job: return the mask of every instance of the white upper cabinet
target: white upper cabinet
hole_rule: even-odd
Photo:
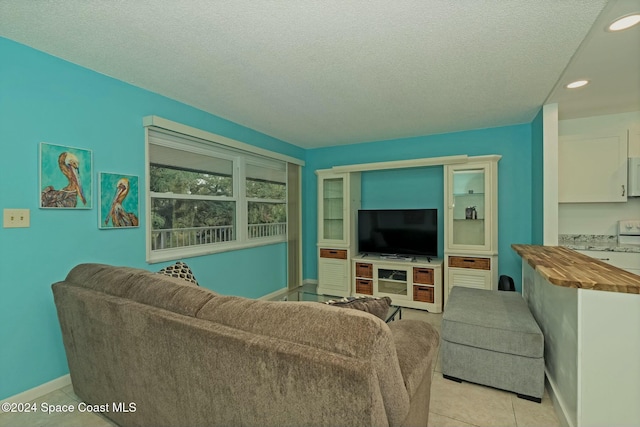
[[[580,202],[627,202],[627,162],[628,148],[627,129],[598,135],[582,135],[560,136],[559,141],[558,169],[559,202],[563,203]]]

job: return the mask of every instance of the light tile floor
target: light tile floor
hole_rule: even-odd
[[[541,404],[517,398],[513,393],[469,383],[456,383],[442,377],[440,360],[437,359],[434,368],[432,383],[429,422],[429,427],[472,426],[537,426],[560,426],[550,398],[546,391]],[[107,427],[116,425],[99,414],[85,413],[56,413],[49,415],[39,412],[31,414],[0,413],[0,426],[35,426],[66,426]],[[40,410],[41,402],[52,404],[72,404],[77,407],[80,400],[69,385],[46,395],[34,401]],[[402,312],[402,319],[419,319],[430,323],[439,330],[442,315],[404,308]]]

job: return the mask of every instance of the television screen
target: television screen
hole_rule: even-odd
[[[438,244],[437,239],[437,209],[398,209],[394,210],[358,210],[358,250],[362,253],[376,253],[394,255],[417,255],[437,257]]]

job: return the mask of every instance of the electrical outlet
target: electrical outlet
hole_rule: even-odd
[[[30,209],[4,209],[4,220],[3,222],[4,228],[26,228],[30,227]]]

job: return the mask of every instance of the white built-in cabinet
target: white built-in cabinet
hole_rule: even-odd
[[[501,155],[471,157],[467,163],[444,165],[445,216],[444,220],[445,240],[445,258],[444,262],[445,278],[444,301],[446,305],[447,295],[453,286],[462,286],[483,289],[497,289],[498,273],[498,226],[497,197],[498,169],[497,165]]]
[[[317,170],[318,194],[318,293],[336,296],[362,295],[391,296],[394,304],[440,312],[452,286],[463,286],[484,289],[497,289],[498,275],[498,227],[497,196],[499,155],[475,156],[454,156],[342,166],[333,169]],[[357,254],[357,213],[361,205],[361,171],[409,168],[444,165],[445,205],[444,213],[445,249],[444,259],[413,259],[409,261],[381,259],[373,254]]]
[[[558,150],[558,197],[560,203],[597,202],[626,202],[628,193],[627,170],[628,144],[629,132],[626,128],[613,131],[600,133],[590,133],[560,136]]]
[[[329,170],[319,170],[315,172],[318,177],[318,293],[339,296],[347,296],[351,294],[350,280],[351,276],[350,259],[355,254],[357,239],[355,227],[357,212],[360,207],[360,173],[334,173]]]

